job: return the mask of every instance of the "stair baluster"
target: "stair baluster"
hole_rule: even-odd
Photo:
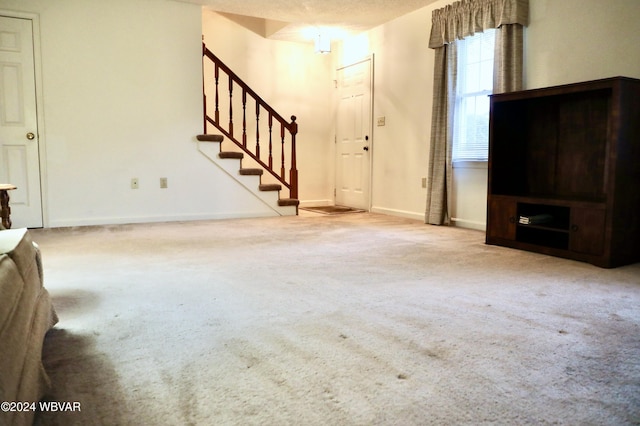
[[[285,180],[285,158],[284,154],[285,150],[284,148],[285,140],[285,129],[283,124],[281,122],[281,147],[282,145],[281,154],[281,178]]]
[[[215,68],[215,114],[214,112],[215,122],[218,123],[219,121],[219,67],[216,63]],[[205,122],[206,124],[206,119]]]
[[[269,153],[268,162],[269,168],[273,168],[272,146],[272,136],[273,116],[271,112],[270,111],[268,120],[269,138]]]
[[[242,141],[243,147],[247,147],[247,135],[246,130],[247,126],[246,117],[246,89],[243,88],[242,98],[243,116],[243,128]]]
[[[229,130],[229,134],[230,134],[232,138],[234,133],[233,130],[233,79],[229,78]]]
[[[259,129],[260,109],[260,105],[257,101],[256,104],[256,145],[255,149],[256,157],[260,158],[260,134]]]

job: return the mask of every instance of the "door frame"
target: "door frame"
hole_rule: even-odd
[[[369,115],[370,117],[369,124],[369,186],[366,205],[367,211],[371,211],[372,207],[373,177],[373,162],[375,150],[374,147],[374,136],[373,131],[374,127],[373,123],[374,101],[374,54],[372,53],[357,60],[338,66],[335,71],[335,81],[336,89],[339,89],[338,84],[338,72],[346,68],[369,61],[370,83],[370,108]],[[336,145],[337,141],[338,107],[340,100],[338,94],[334,98],[334,106],[335,116],[334,129],[336,129],[334,136],[334,152],[333,156],[334,182],[333,204],[335,205],[337,188],[337,167],[339,167],[337,156],[337,149]]]
[[[42,74],[42,63],[40,37],[41,39],[39,14],[35,13],[0,9],[0,16],[30,20],[32,23],[33,38],[34,74],[37,130],[40,178],[41,211],[43,228],[47,228],[49,224],[47,194],[48,194],[47,181],[46,143],[45,142],[46,137],[44,115],[43,81]]]

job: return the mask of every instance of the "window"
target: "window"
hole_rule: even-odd
[[[493,69],[495,42],[495,30],[491,29],[464,39],[457,42],[458,52],[458,69],[456,101],[455,105],[452,156],[453,161],[488,161],[489,114],[490,104],[489,96],[493,91]]]

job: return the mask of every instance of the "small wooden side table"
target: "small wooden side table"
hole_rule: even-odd
[[[16,185],[8,184],[4,184],[0,183],[0,215],[2,224],[6,229],[10,229],[12,224],[10,218],[10,212],[9,201],[10,197],[9,196],[8,191],[17,189]]]

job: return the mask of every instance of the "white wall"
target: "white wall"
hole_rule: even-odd
[[[244,191],[232,191],[228,176],[198,153],[194,136],[202,131],[201,46],[201,7],[189,4],[169,1],[137,0],[111,0],[107,3],[81,0],[3,0],[1,9],[35,13],[40,17],[44,129],[39,129],[47,156],[42,160],[45,185],[46,226],[61,226],[267,215],[273,212]],[[159,189],[159,177],[168,177],[168,189]],[[139,190],[130,190],[130,179],[139,178]]]
[[[420,186],[421,178],[427,176],[429,148],[434,54],[427,46],[431,25],[431,11],[454,2],[449,0],[442,0],[417,11],[398,18],[344,43],[342,56],[353,56],[375,54],[375,68],[374,117],[385,115],[387,126],[374,128],[373,206],[375,211],[420,218],[424,215],[426,192]],[[617,0],[610,2],[599,0],[530,0],[530,26],[526,29],[525,52],[525,88],[534,88],[622,75],[640,79],[640,50],[637,46],[637,38],[640,33],[640,5],[638,0]],[[486,222],[487,169],[481,165],[477,167],[454,168],[453,217],[457,219],[456,225],[484,230]],[[350,45],[359,46],[356,54]],[[338,63],[345,59],[337,58]]]
[[[426,201],[426,189],[422,187],[422,180],[428,176],[428,165],[431,124],[434,53],[428,46],[432,11],[450,2],[440,1],[429,6],[405,15],[354,38],[346,40],[339,48],[335,58],[336,66],[355,58],[373,54],[375,59],[374,84],[374,102],[372,211],[423,220]],[[376,126],[376,117],[385,117],[385,126]]]
[[[267,40],[217,14],[202,14],[200,7],[182,2],[147,0],[110,0],[107,4],[83,0],[2,0],[1,9],[38,13],[40,18],[45,129],[39,129],[47,156],[44,161],[47,226],[53,226],[262,215],[271,213],[246,193],[236,191],[227,177],[197,152],[193,136],[201,131],[201,31],[204,23],[208,45],[285,116],[296,114],[300,123],[299,144],[300,197],[303,202],[333,201],[333,151],[334,113],[332,99],[335,68],[371,54],[375,55],[374,96],[374,117],[385,116],[387,125],[374,128],[372,203],[375,211],[422,219],[427,195],[420,182],[427,175],[433,78],[433,52],[427,48],[432,10],[452,2],[444,0],[391,21],[335,47],[329,56],[313,55],[311,45]],[[531,23],[526,32],[525,87],[532,88],[619,75],[640,78],[640,50],[635,46],[640,23],[638,0],[530,0]],[[455,169],[454,215],[462,226],[483,228],[486,212],[486,169]],[[129,187],[131,177],[140,178],[140,189],[132,191]],[[170,188],[159,190],[158,179],[167,176]]]
[[[334,118],[332,99],[333,86],[330,56],[314,54],[313,44],[267,39],[251,31],[222,15],[204,9],[202,25],[205,45],[268,103],[286,119],[292,115],[296,115],[299,131],[297,138],[297,156],[299,175],[299,197],[302,205],[330,203],[333,199],[333,175],[330,160],[333,141],[332,125]]]
[[[427,45],[430,27],[424,24],[430,20],[432,8],[423,8],[375,29],[369,32],[370,50],[375,56],[374,87],[374,118],[372,204],[373,211],[423,219],[426,199],[426,189],[422,188],[422,178],[427,177],[430,133],[434,56]],[[376,126],[377,117],[385,117],[385,126]]]
[[[526,34],[526,67],[525,76],[527,88],[536,88],[617,76],[640,78],[640,49],[638,45],[638,39],[640,32],[640,0],[616,0],[612,1],[592,0],[531,0],[530,25]]]

